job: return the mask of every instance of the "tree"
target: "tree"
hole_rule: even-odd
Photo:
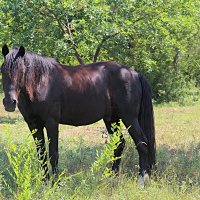
[[[75,0],[45,0],[41,1],[35,0],[0,0],[0,10],[2,18],[0,23],[1,27],[0,36],[1,43],[9,43],[13,45],[23,45],[30,50],[54,57],[69,65],[81,64],[103,60],[115,60],[123,64],[130,66],[146,75],[152,84],[154,99],[159,100],[177,100],[186,93],[188,83],[192,87],[199,86],[199,66],[195,63],[199,61],[199,48],[194,41],[199,39],[200,9],[200,2],[197,0],[182,1],[172,0],[163,1],[157,0]],[[184,90],[180,88],[184,86]]]

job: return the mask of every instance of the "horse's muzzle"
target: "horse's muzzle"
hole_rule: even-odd
[[[14,112],[17,104],[17,100],[13,99],[8,99],[4,98],[3,100],[3,104],[6,111],[9,112]]]

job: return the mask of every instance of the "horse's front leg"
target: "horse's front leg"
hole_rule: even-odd
[[[51,118],[49,119],[48,119],[45,125],[47,131],[47,135],[49,140],[49,151],[50,163],[52,167],[52,173],[56,175],[57,175],[58,169],[58,156],[59,158],[58,149],[58,132],[59,134],[58,127],[58,123],[55,119]]]
[[[33,136],[34,140],[36,144],[36,147],[38,154],[39,159],[44,170],[44,179],[49,179],[49,176],[47,162],[47,154],[45,144],[44,132],[43,131],[44,126],[39,125],[36,123],[28,122],[28,125],[31,132]]]

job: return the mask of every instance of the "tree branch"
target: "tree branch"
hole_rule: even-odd
[[[103,37],[102,41],[101,41],[97,47],[94,57],[93,62],[96,62],[98,57],[100,53],[101,48],[106,41],[112,37],[113,37],[119,34],[119,32],[117,32],[117,33]]]
[[[37,12],[44,17],[47,17],[56,21],[57,22],[60,29],[63,33],[64,34],[66,34],[67,33],[69,37],[69,40],[72,45],[73,51],[74,49],[74,54],[80,64],[84,64],[84,63],[79,53],[78,54],[77,46],[74,41],[70,26],[70,22],[69,24],[68,18],[66,18],[67,20],[66,20],[67,22],[66,23],[62,22],[62,20],[58,17],[60,16],[56,14],[53,10],[49,8],[45,2],[42,3],[42,4],[48,12],[42,11],[38,8]],[[32,3],[28,0],[28,1],[30,4]]]
[[[67,17],[66,16],[66,21],[65,25],[67,29],[71,44],[72,44],[73,49],[75,53],[75,55],[80,64],[84,64],[84,63],[80,55],[77,50],[77,45],[75,44],[71,30],[70,24]]]
[[[97,47],[97,49],[96,49],[94,57],[93,62],[96,62],[98,57],[100,53],[100,51],[103,45],[106,41],[112,37],[116,36],[117,35],[121,33],[119,32],[117,32],[117,33],[103,37],[102,41],[101,41]],[[144,17],[141,17],[133,21],[132,24],[136,23],[146,18],[146,16],[142,16]]]
[[[180,55],[180,51],[178,47],[175,47],[175,54],[173,59],[173,63],[172,63],[175,69],[177,70],[178,63]]]
[[[74,54],[80,64],[84,64],[83,60],[78,52],[77,47],[77,45],[75,44],[71,30],[70,24],[67,17],[66,18],[66,23],[64,23],[61,21],[60,20],[57,14],[56,14],[46,6],[47,10],[52,13],[53,16],[55,20],[56,20],[59,25],[59,26],[64,33],[66,33],[66,31],[69,36],[69,41],[71,42],[73,50],[74,50]]]

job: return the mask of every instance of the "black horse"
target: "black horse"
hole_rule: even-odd
[[[34,139],[40,141],[39,146],[37,144],[37,149],[40,153],[40,158],[44,161],[43,165],[46,176],[49,176],[46,161],[44,134],[43,129],[46,128],[49,141],[49,155],[53,173],[57,173],[58,159],[58,128],[59,124],[66,124],[76,126],[87,125],[103,119],[109,133],[112,133],[111,128],[112,123],[117,122],[121,119],[128,129],[129,133],[134,141],[139,154],[139,159],[140,173],[141,177],[147,176],[155,163],[155,154],[156,154],[153,110],[150,87],[145,78],[140,74],[126,67],[115,62],[101,62],[78,66],[71,67],[60,64],[55,59],[38,55],[37,54],[25,51],[24,47],[15,48],[9,53],[8,45],[3,45],[2,52],[4,57],[4,61],[1,68],[2,76],[3,88],[5,96],[3,103],[6,111],[13,112],[17,105],[29,127],[30,131],[37,130],[33,135]],[[125,145],[125,139],[121,135],[121,141],[114,153],[114,157],[120,157]],[[120,158],[113,163],[112,169],[116,172],[119,170]]]

